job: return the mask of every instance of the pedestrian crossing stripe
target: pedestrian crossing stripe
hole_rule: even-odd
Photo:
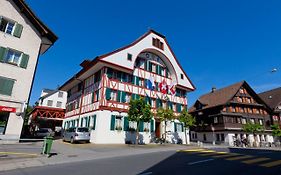
[[[244,155],[242,156],[238,156],[224,159],[227,160],[240,160],[244,159],[253,158],[253,156],[248,155]]]
[[[190,149],[186,150],[177,150],[180,152],[198,152],[206,150],[204,149]]]
[[[212,156],[212,157],[217,158],[223,158],[230,157],[239,156],[242,154],[234,153],[228,153],[230,154],[225,154]]]
[[[278,161],[273,161],[268,163],[260,164],[260,166],[267,167],[267,168],[275,166],[281,165],[281,160],[276,160]]]
[[[261,162],[268,160],[270,160],[270,158],[260,157],[262,158],[257,158],[248,160],[242,161],[242,163],[251,164]]]

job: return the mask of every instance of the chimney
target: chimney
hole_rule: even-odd
[[[212,91],[212,93],[216,91],[216,87],[212,87],[211,93]]]

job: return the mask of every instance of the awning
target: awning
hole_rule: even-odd
[[[3,106],[0,106],[0,112],[11,112],[15,113],[16,112],[16,108]]]

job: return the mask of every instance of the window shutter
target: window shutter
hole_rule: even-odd
[[[96,124],[96,115],[94,115],[92,116],[93,120],[93,126],[92,130],[95,130]]]
[[[129,129],[129,124],[128,117],[124,117],[124,131],[128,131]]]
[[[94,103],[94,92],[92,92],[92,103]]]
[[[99,98],[99,90],[97,90],[96,93],[96,99],[98,102]]]
[[[153,63],[149,62],[149,71],[152,72],[152,64]]]
[[[111,121],[110,130],[115,130],[115,115],[111,115]]]
[[[135,77],[136,81],[135,85],[139,86],[139,77],[135,76],[137,77]]]
[[[177,112],[181,112],[181,104],[177,103]]]
[[[14,81],[9,79],[3,78],[0,77],[0,94],[7,95],[11,96],[14,83]]]
[[[177,132],[177,124],[178,123],[174,122],[174,131]]]
[[[159,69],[160,69],[159,65],[156,65],[156,74],[160,75],[159,74]]]
[[[29,57],[30,56],[26,54],[22,54],[22,56],[20,66],[21,67],[26,69],[28,64]]]
[[[108,88],[106,90],[106,100],[110,100],[111,98],[111,90],[112,89]]]
[[[151,118],[150,125],[151,123],[150,127],[150,131],[153,132],[154,132],[154,120],[152,119]]]
[[[132,82],[130,83],[135,84],[135,76],[133,74],[132,78]]]
[[[8,49],[3,47],[0,47],[0,62],[3,62],[4,60],[4,58]]]
[[[142,121],[140,121],[139,126],[140,124],[139,128],[139,132],[143,132],[144,128],[144,122]]]
[[[136,99],[140,99],[140,95],[138,94],[136,94]]]
[[[122,91],[121,98],[121,102],[125,103],[126,101],[126,92]]]
[[[145,59],[144,64],[144,68],[147,72],[148,69],[147,62]]]
[[[15,29],[13,33],[14,36],[20,38],[21,37],[22,29],[23,31],[23,26],[22,25],[17,23],[15,27]]]
[[[117,102],[121,102],[121,91],[118,90],[117,93]]]
[[[184,130],[184,127],[182,122],[181,124],[181,132],[185,131]]]
[[[92,117],[88,116],[88,121],[87,126],[89,129],[90,126],[90,122],[91,118]]]
[[[136,98],[136,94],[132,94],[132,99],[135,100]]]

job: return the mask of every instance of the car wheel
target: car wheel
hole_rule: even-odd
[[[70,142],[72,144],[76,143],[75,142],[73,137],[71,137]]]

